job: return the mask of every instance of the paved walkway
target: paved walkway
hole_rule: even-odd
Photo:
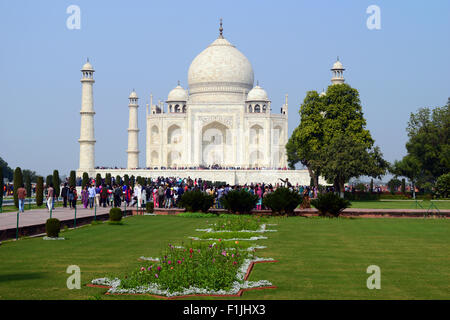
[[[25,212],[19,214],[19,227],[30,226],[42,224],[45,224],[46,220],[50,217],[48,209],[44,207],[43,209],[24,210]],[[4,230],[12,228],[16,228],[17,224],[17,212],[9,212],[5,213],[0,213],[0,230]],[[74,209],[60,207],[56,207],[52,212],[52,218],[56,218],[60,220],[66,220],[74,218]],[[76,214],[78,218],[89,216],[94,216],[94,209],[86,209],[82,206],[77,206],[77,210]],[[96,214],[101,214],[108,213],[111,207],[97,207]]]

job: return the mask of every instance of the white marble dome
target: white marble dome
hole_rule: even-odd
[[[129,98],[131,99],[132,98],[138,98],[138,96],[136,92],[135,91],[134,89],[130,94]]]
[[[94,71],[93,67],[89,62],[88,60],[83,66],[81,70],[82,71]]]
[[[269,99],[267,93],[264,89],[257,85],[249,92],[247,97],[247,101],[268,101]]]
[[[337,61],[333,64],[332,70],[337,69],[337,70],[341,69],[345,69],[344,68],[341,62],[339,60]]]
[[[233,45],[224,38],[219,37],[197,56],[190,65],[188,73],[188,83],[190,91],[190,97],[193,102],[207,102],[214,101],[219,102],[223,101],[234,102],[241,102],[243,99],[243,92],[247,92],[253,87],[254,79],[254,74],[252,66],[249,60]]]
[[[179,85],[173,89],[169,92],[167,101],[187,101],[188,97],[187,91]]]

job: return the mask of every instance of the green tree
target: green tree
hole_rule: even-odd
[[[344,184],[352,178],[366,175],[379,178],[385,174],[388,164],[383,158],[379,147],[374,147],[374,142],[369,131],[365,128],[366,124],[363,114],[358,91],[346,84],[330,85],[325,95],[321,96],[315,91],[308,92],[300,108],[301,123],[294,131],[286,146],[286,150],[290,168],[298,161],[307,168],[314,181],[314,185],[318,187],[318,177],[323,176],[339,190],[342,197],[344,192]]]
[[[119,185],[121,184],[121,177],[118,175],[117,174],[115,181],[116,184]]]
[[[446,173],[438,178],[436,184],[436,191],[439,197],[444,198],[445,198],[449,197],[450,193],[450,173]]]
[[[87,172],[83,172],[82,179],[82,188],[83,190],[85,186],[90,184],[90,181],[89,176]]]
[[[49,185],[53,183],[53,179],[52,175],[48,175],[46,178],[46,183],[47,189]]]
[[[124,185],[128,186],[129,184],[130,183],[128,174],[125,174],[124,177]]]
[[[135,178],[133,174],[130,178],[130,185],[132,189],[134,189],[135,183]]]
[[[96,183],[96,187],[99,187],[102,183],[102,178],[99,172],[98,174],[97,172],[95,181]]]
[[[13,180],[14,196],[14,203],[17,209],[18,208],[19,208],[18,196],[17,191],[22,185],[23,184],[23,180],[22,171],[20,167],[16,167],[15,171],[14,172]]]
[[[392,178],[388,183],[388,187],[389,187],[391,193],[394,194],[402,184],[402,183],[399,179],[395,178]]]
[[[105,184],[111,186],[112,184],[111,174],[110,173],[106,173],[105,180]]]
[[[421,174],[421,169],[420,164],[418,159],[410,155],[406,155],[402,160],[398,161],[396,160],[389,170],[392,173],[396,176],[402,176],[408,178],[411,183],[412,193],[415,200],[415,188]]]
[[[5,161],[0,157],[0,167],[4,178],[10,181],[13,180],[13,173],[14,173],[13,169],[9,167],[7,162]]]
[[[374,188],[373,177],[370,182],[370,187],[369,192],[372,193],[373,193]]]
[[[32,186],[31,179],[29,175],[28,175],[24,177],[24,181],[27,194],[28,197],[32,197]]]
[[[76,173],[73,169],[71,172],[70,170],[69,181],[69,187],[76,187]]]
[[[401,180],[401,191],[404,195],[406,192],[406,182],[404,178]]]
[[[407,155],[393,167],[393,174],[404,176],[411,180],[412,175],[414,182],[420,189],[429,189],[431,185],[434,185],[438,177],[450,171],[450,139],[449,135],[450,129],[450,104],[448,101],[446,106],[433,108],[421,108],[415,113],[411,113],[406,129],[409,139],[406,144]],[[410,166],[414,166],[414,172],[408,170]]]
[[[61,183],[58,170],[54,170],[53,172],[53,176],[54,192],[55,192],[54,194],[57,200],[60,195],[60,187]]]
[[[28,176],[29,178],[32,183],[36,183],[37,181],[37,176],[36,172],[31,170],[26,169],[22,171],[24,180],[25,181]]]
[[[37,178],[36,191],[36,205],[39,207],[43,205],[44,189],[43,182],[43,178],[42,176],[38,176]]]
[[[336,135],[325,148],[323,154],[324,162],[321,170],[326,180],[333,183],[336,189],[339,191],[342,198],[344,195],[344,185],[352,178],[362,176],[367,176],[380,179],[385,173],[388,167],[388,163],[384,160],[378,147],[368,149],[367,144],[357,140],[350,135]]]

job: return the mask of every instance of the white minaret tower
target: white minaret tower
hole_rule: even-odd
[[[95,143],[96,141],[94,137],[94,116],[95,114],[93,104],[93,86],[94,82],[93,76],[94,70],[88,59],[81,69],[82,75],[81,84],[82,82],[82,99],[80,115],[81,115],[80,136],[79,143],[80,145],[79,172],[86,172],[90,173],[94,170],[95,158]]]
[[[336,84],[342,84],[346,81],[345,80],[343,76],[343,73],[345,70],[342,64],[339,60],[339,57],[337,57],[337,61],[334,64],[331,70],[333,74],[331,81],[333,85]]]
[[[128,140],[128,148],[127,152],[128,154],[127,169],[134,169],[139,167],[139,160],[138,137],[138,131],[139,133],[138,124],[138,98],[137,93],[133,90],[129,97],[129,117]]]

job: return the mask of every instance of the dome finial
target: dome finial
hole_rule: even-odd
[[[220,33],[219,38],[223,38],[223,27],[222,18],[220,18],[220,26],[219,31]]]
[[[178,86],[180,86],[180,80],[178,80]]]

